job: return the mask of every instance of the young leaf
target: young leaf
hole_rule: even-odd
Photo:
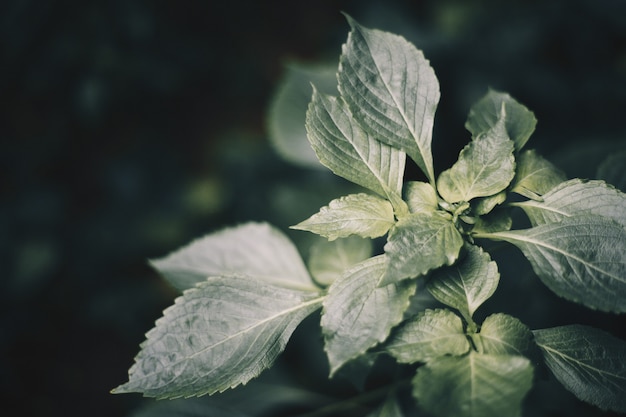
[[[438,269],[433,273],[427,284],[428,291],[439,301],[460,311],[468,322],[472,324],[472,317],[477,308],[489,298],[495,291],[499,282],[499,275],[497,264],[491,260],[490,255],[477,246],[466,244],[467,252],[463,258],[453,266]]]
[[[528,216],[533,225],[538,225],[556,222],[566,217],[582,214],[591,214],[610,218],[626,227],[626,194],[601,181],[595,180],[588,181],[579,179],[572,179],[556,186],[543,196],[542,201],[525,201],[514,204],[522,208]]]
[[[508,137],[515,142],[515,148],[517,151],[521,150],[534,131],[537,121],[533,113],[506,93],[499,92],[490,89],[487,94],[471,107],[465,126],[472,134],[475,137],[491,129],[497,124],[501,117],[501,110],[503,106],[506,114],[506,119],[505,124]]]
[[[472,231],[474,233],[486,233],[510,230],[513,222],[509,208],[502,208],[504,209],[495,210],[478,218],[473,226]]]
[[[376,196],[362,193],[345,196],[330,202],[328,206],[322,207],[319,212],[315,214],[308,219],[290,228],[313,232],[332,240],[352,235],[356,235],[366,238],[373,238],[385,235],[395,222],[393,207],[389,201]]]
[[[516,160],[517,168],[517,172],[512,186],[511,191],[531,199],[541,201],[541,196],[545,194],[560,183],[566,180],[565,174],[550,162],[539,155],[533,150],[526,150],[518,155]]]
[[[542,353],[547,365],[558,380],[570,391],[580,399],[603,409],[626,414],[626,342],[598,329],[580,325],[570,325],[538,330],[533,331],[536,342]]]
[[[379,288],[379,283],[387,268],[387,259],[383,254],[369,259],[353,267],[330,286],[324,305],[321,323],[325,341],[325,349],[329,358],[331,376],[346,362],[362,354],[368,349],[387,338],[392,327],[398,324],[402,319],[404,310],[408,307],[410,297],[414,294],[416,286],[415,282],[408,281]]]
[[[321,91],[328,94],[338,94],[337,90],[336,65],[317,66],[308,66],[294,63],[287,66],[286,72],[271,101],[268,116],[269,139],[274,148],[285,160],[309,168],[318,168],[325,169],[320,163],[309,143],[305,127],[306,111],[311,98],[313,84]]]
[[[526,355],[532,345],[533,335],[529,328],[516,318],[502,313],[498,313],[489,316],[484,320],[477,338],[480,342],[482,353],[500,355]]]
[[[380,141],[406,152],[424,172],[430,181],[434,184],[434,175],[431,146],[435,112],[440,96],[438,81],[433,70],[421,52],[403,38],[390,33],[364,28],[348,16],[348,21],[351,27],[347,42],[343,45],[338,76],[339,91],[360,123]]]
[[[485,197],[494,195],[505,189],[514,177],[515,173],[515,160],[513,154],[514,145],[506,133],[504,114],[491,129],[477,136],[460,152],[458,160],[451,168],[441,173],[437,181],[437,189],[442,197],[449,203],[468,201],[476,197]]]
[[[502,203],[506,200],[507,195],[507,191],[502,191],[494,195],[486,197],[475,198],[472,202],[471,206],[473,215],[483,216],[491,212],[494,208]]]
[[[515,417],[521,415],[521,404],[525,396],[532,386],[533,368],[529,360],[521,356],[497,355],[480,354],[471,350],[466,356],[441,356],[429,362],[424,366],[419,368],[413,382],[413,395],[424,410],[440,417]]]
[[[271,365],[284,348],[294,329],[306,317],[321,306],[323,299],[318,293],[294,290],[276,286],[252,277],[236,276],[213,277],[184,292],[156,323],[156,327],[146,334],[147,338],[129,371],[129,381],[114,390],[115,393],[141,392],[146,396],[169,399],[214,394],[247,382]]]
[[[355,236],[332,241],[320,240],[315,243],[311,248],[308,264],[309,270],[316,282],[322,285],[327,286],[331,284],[342,275],[347,269],[360,262],[368,258],[372,255],[372,241]]]
[[[398,327],[385,344],[385,350],[401,363],[426,362],[434,358],[445,355],[462,355],[470,349],[470,345],[464,331],[462,320],[450,310],[444,309],[429,310],[427,309]]]
[[[432,185],[428,183],[416,181],[410,181],[405,184],[404,193],[405,197],[410,213],[431,213],[438,209],[438,197],[436,192]]]
[[[429,271],[444,265],[450,265],[454,263],[464,242],[463,238],[454,225],[449,214],[441,211],[436,211],[430,214],[416,213],[400,218],[389,234],[388,241],[383,248],[389,259],[389,267],[382,284],[394,282],[407,278],[423,275]]]
[[[150,261],[151,265],[155,268],[175,287],[182,291],[193,287],[196,283],[204,281],[210,276],[231,275],[239,274],[252,276],[288,287],[295,288],[316,289],[297,250],[293,244],[282,232],[266,223],[248,223],[243,225],[222,230],[199,239],[163,258]]]
[[[518,247],[530,262],[535,272],[545,284],[558,295],[570,300],[581,303],[591,308],[612,312],[626,312],[626,236],[626,228],[604,217],[588,215],[580,215],[565,218],[560,222],[547,224],[524,230],[508,231],[492,233],[476,234],[477,238],[487,238],[507,241]]]
[[[405,153],[377,140],[360,127],[355,121],[343,99],[323,94],[314,89],[312,100],[307,111],[306,124],[309,140],[321,163],[338,175],[348,180],[371,190],[388,199],[397,208],[405,203],[401,200],[402,183],[406,158]]]

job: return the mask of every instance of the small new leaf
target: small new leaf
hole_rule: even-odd
[[[444,309],[437,309],[433,310],[427,309],[398,327],[392,334],[385,345],[385,350],[401,363],[427,362],[433,358],[445,355],[462,355],[470,349],[470,345],[464,331],[462,320],[450,310]]]
[[[479,354],[473,350],[463,356],[442,356],[432,360],[418,370],[413,382],[413,394],[422,408],[433,415],[444,417],[516,417],[521,415],[521,404],[525,396],[532,386],[533,368],[529,360],[521,356]]]
[[[499,355],[527,355],[531,347],[533,339],[533,335],[529,328],[516,318],[502,313],[498,313],[488,316],[483,322],[478,337],[481,347],[483,353]]]
[[[435,111],[440,97],[439,84],[434,72],[422,53],[400,36],[377,30],[367,29],[348,16],[348,21],[351,27],[347,42],[343,45],[338,75],[339,90],[357,120],[380,141],[406,152],[424,172],[431,183],[434,183],[434,174],[431,145]]]
[[[458,310],[468,322],[472,323],[472,317],[477,308],[489,298],[495,291],[499,282],[499,275],[497,264],[491,260],[490,255],[477,246],[466,244],[467,251],[464,258],[452,266],[441,268],[435,271],[430,278],[427,284],[428,291],[439,301]]]
[[[405,200],[407,203],[410,213],[431,213],[438,209],[438,197],[436,192],[432,185],[428,183],[416,181],[410,181],[405,184],[404,193]]]
[[[450,214],[440,211],[436,211],[430,214],[424,213],[416,213],[400,218],[389,234],[388,241],[383,248],[389,259],[389,267],[382,284],[398,281],[410,277],[415,277],[426,274],[430,270],[446,265],[451,265],[456,261],[464,241],[463,238],[454,225]]]
[[[580,399],[603,409],[626,414],[626,342],[598,329],[580,325],[570,325],[538,330],[533,331],[536,342],[542,353],[547,365],[558,380],[570,391]]]
[[[325,341],[325,349],[329,359],[331,376],[343,365],[350,360],[362,354],[368,349],[387,338],[391,329],[402,320],[404,312],[409,305],[409,300],[416,290],[416,282],[406,281],[381,287],[379,283],[387,268],[387,259],[383,254],[369,259],[353,267],[330,286],[324,305],[321,323]]]
[[[539,155],[533,150],[526,150],[518,155],[516,160],[517,168],[516,175],[511,188],[511,191],[531,199],[541,201],[543,195],[562,182],[566,180],[565,174],[557,168],[550,162]]]
[[[321,240],[316,241],[311,248],[308,260],[309,271],[317,283],[324,286],[328,286],[342,275],[347,269],[364,260],[372,256],[372,241],[355,236],[352,236],[347,238],[339,239],[333,241]]]
[[[556,294],[569,300],[581,303],[591,308],[611,312],[626,312],[626,236],[626,229],[621,225],[605,217],[589,215],[580,215],[565,218],[557,223],[546,224],[523,230],[478,234],[474,236],[507,241],[518,247],[530,262],[535,272],[545,284]]]
[[[145,396],[170,399],[217,393],[247,382],[272,365],[285,346],[296,326],[306,317],[321,306],[323,299],[318,293],[293,290],[273,285],[254,278],[241,276],[211,278],[184,292],[156,323],[156,327],[146,334],[147,338],[129,371],[129,381],[112,392],[117,393],[142,392]]]
[[[385,235],[395,222],[393,208],[389,201],[376,196],[363,193],[351,194],[331,201],[328,206],[322,207],[319,212],[315,214],[308,219],[290,228],[313,232],[331,240],[356,235],[366,238],[374,238]]]
[[[442,197],[449,203],[468,201],[477,197],[485,197],[494,195],[505,189],[514,177],[515,173],[515,160],[513,155],[514,143],[509,139],[505,127],[505,117],[504,113],[497,123],[489,130],[480,134],[475,138],[460,152],[458,160],[451,168],[441,173],[437,181],[437,189]]]
[[[248,223],[243,225],[222,230],[208,235],[195,241],[165,257],[150,262],[172,285],[182,291],[193,287],[197,283],[205,281],[209,276],[236,275],[247,275],[292,288],[316,289],[295,246],[282,232],[266,223]]]
[[[521,150],[531,136],[535,129],[537,121],[533,113],[506,93],[499,92],[494,90],[489,90],[487,94],[471,107],[465,126],[472,134],[475,137],[491,129],[497,124],[501,117],[501,110],[503,106],[506,114],[505,126],[509,138],[515,142],[515,147],[516,151]]]

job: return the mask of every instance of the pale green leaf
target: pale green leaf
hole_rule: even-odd
[[[531,347],[533,339],[533,335],[529,328],[518,319],[503,313],[498,313],[489,316],[484,320],[481,326],[480,332],[475,339],[479,341],[482,353],[501,355],[527,355]]]
[[[359,122],[379,140],[404,151],[415,161],[433,184],[434,178],[431,145],[435,111],[440,97],[439,84],[434,72],[422,52],[400,36],[382,31],[365,28],[349,17],[348,18],[351,28],[347,42],[343,45],[338,76],[340,93]]]
[[[156,323],[156,327],[149,331],[134,364],[129,371],[129,381],[113,391],[117,393],[140,392],[147,396],[161,398],[191,397],[220,392],[247,382],[272,365],[276,358],[283,350],[294,329],[306,317],[321,306],[324,297],[314,292],[305,292],[276,286],[252,277],[236,276],[211,278],[184,292]]]
[[[395,222],[393,207],[389,201],[376,196],[363,193],[358,193],[341,197],[330,202],[328,206],[322,207],[319,212],[315,214],[308,219],[290,228],[313,232],[331,240],[356,235],[366,238],[374,238],[385,235]]]
[[[321,323],[325,341],[325,348],[330,364],[331,377],[343,364],[362,354],[370,348],[386,339],[392,327],[402,321],[403,313],[409,304],[409,298],[415,293],[416,283],[407,280],[400,283],[380,287],[379,283],[387,268],[387,259],[383,254],[357,264],[331,285],[325,301]]]
[[[389,234],[388,241],[383,248],[389,259],[389,267],[383,283],[395,282],[406,278],[424,275],[429,271],[444,265],[451,265],[456,261],[464,241],[461,235],[453,224],[451,215],[441,211],[437,211],[430,214],[422,213],[416,213],[400,218]]]
[[[404,414],[400,405],[398,399],[396,395],[388,395],[383,403],[377,408],[365,417],[403,417]]]
[[[338,94],[336,73],[337,65],[322,65],[314,66],[292,63],[286,67],[286,72],[282,78],[271,100],[268,113],[268,131],[270,141],[277,153],[290,162],[309,168],[323,168],[308,141],[305,127],[306,111],[312,95],[312,83],[319,90],[328,94]]]
[[[491,212],[495,207],[499,205],[505,201],[507,197],[507,193],[505,190],[494,195],[486,197],[475,198],[471,203],[472,213],[475,215],[482,216],[487,214]]]
[[[281,231],[266,223],[247,223],[240,226],[225,229],[208,235],[195,241],[163,258],[150,261],[151,265],[155,268],[175,287],[182,291],[212,276],[240,274],[250,276],[287,287],[311,289],[315,287],[295,246]]]
[[[518,155],[516,161],[517,167],[516,175],[511,188],[511,191],[531,199],[541,201],[541,196],[545,194],[559,184],[566,180],[565,174],[550,162],[536,153],[535,150],[526,150]]]
[[[317,283],[324,286],[328,286],[342,275],[350,267],[368,258],[372,255],[373,246],[371,239],[364,239],[356,236],[352,236],[347,238],[339,239],[333,241],[321,240],[317,241],[311,248],[308,260],[309,271]]]
[[[339,176],[373,191],[389,200],[397,210],[402,203],[401,194],[406,157],[405,153],[381,142],[363,129],[357,124],[343,99],[323,94],[314,89],[313,97],[308,109],[306,119],[306,126],[309,140],[321,163]]]
[[[487,94],[471,107],[465,127],[471,132],[473,137],[476,137],[482,133],[488,131],[496,125],[501,117],[501,110],[504,105],[506,116],[505,125],[509,138],[515,142],[515,147],[517,151],[521,150],[534,131],[537,121],[533,113],[506,93],[496,91],[490,89]]]
[[[428,282],[427,289],[437,300],[460,311],[468,322],[472,322],[472,317],[477,308],[485,302],[495,291],[498,285],[500,277],[496,263],[492,261],[488,253],[484,252],[480,247],[468,244],[463,258],[452,266],[441,268],[434,272]]]
[[[533,331],[535,340],[541,351],[547,365],[558,380],[570,391],[580,399],[605,410],[609,409],[621,413],[626,413],[626,342],[598,329],[580,325],[570,325],[538,330]]]
[[[408,181],[404,187],[404,197],[409,209],[409,213],[418,213],[423,212],[430,213],[438,209],[438,198],[437,193],[431,184],[418,181]]]
[[[596,177],[605,181],[610,184],[614,185],[615,187],[623,192],[626,192],[626,150],[610,154],[599,166],[597,170]]]
[[[466,356],[441,356],[429,362],[424,366],[419,368],[413,382],[413,395],[424,410],[440,417],[520,417],[522,401],[532,386],[533,368],[529,360],[521,356],[497,355],[480,354],[471,350]]]
[[[542,201],[525,201],[514,204],[522,208],[528,216],[533,225],[537,225],[556,222],[566,217],[583,214],[589,214],[606,217],[612,219],[626,227],[626,194],[609,185],[602,181],[592,180],[571,179],[556,186],[543,196]]]
[[[461,318],[450,310],[444,309],[431,310],[427,309],[399,326],[392,334],[385,345],[385,350],[401,363],[426,362],[434,358],[445,355],[462,355],[470,349],[470,344],[465,334]]]
[[[491,129],[477,136],[460,152],[458,160],[451,168],[441,173],[437,181],[437,189],[440,195],[449,203],[468,201],[477,197],[485,197],[494,195],[505,189],[514,177],[515,173],[515,160],[513,155],[514,143],[509,139],[504,126],[504,116]]]
[[[502,209],[498,209],[478,218],[474,224],[472,230],[473,233],[486,233],[510,230],[513,222],[509,208]]]
[[[518,247],[530,262],[535,272],[545,284],[556,294],[569,300],[581,303],[591,308],[613,312],[626,312],[626,228],[604,217],[587,215],[568,217],[557,223],[551,223],[524,230],[478,234],[474,236],[507,241]]]

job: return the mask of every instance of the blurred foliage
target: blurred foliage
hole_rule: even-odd
[[[348,28],[340,11],[346,11],[365,25],[402,34],[426,52],[443,88],[433,141],[437,172],[450,166],[470,135],[462,128],[470,105],[490,87],[508,92],[535,112],[540,124],[529,144],[572,176],[612,175],[620,165],[603,165],[609,156],[626,148],[623,114],[626,104],[626,5],[619,0],[490,1],[486,0],[358,1],[321,1],[296,6],[291,2],[179,2],[131,0],[42,1],[5,0],[0,6],[0,29],[3,41],[0,70],[2,109],[0,167],[0,255],[3,277],[0,281],[0,393],[5,409],[20,410],[20,415],[126,416],[147,402],[135,396],[112,396],[107,392],[122,381],[144,334],[176,294],[146,265],[145,258],[160,257],[196,237],[221,227],[251,220],[270,221],[298,240],[305,233],[285,230],[334,198],[345,193],[345,185],[330,174],[296,167],[278,157],[267,142],[266,108],[288,62],[315,63],[335,59]],[[514,249],[500,252],[506,259],[502,289],[486,309],[515,313],[530,326],[574,322],[596,325],[624,338],[624,318],[594,313],[553,298],[530,272],[518,268]],[[322,389],[327,367],[318,341],[310,341],[304,330],[297,332],[282,362],[280,381],[294,382],[305,404],[317,389],[316,405],[328,396],[352,395],[355,391],[336,382]],[[528,415],[609,415],[582,406],[546,380],[547,389],[532,393]],[[297,359],[303,350],[311,355],[306,367]],[[517,297],[520,290],[532,294],[531,298]],[[309,243],[300,241],[304,253]]]

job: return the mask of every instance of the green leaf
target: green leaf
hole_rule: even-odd
[[[483,353],[499,355],[526,355],[529,351],[531,347],[533,339],[533,335],[529,328],[516,318],[502,313],[498,313],[489,316],[484,320],[477,338]]]
[[[440,417],[515,417],[521,415],[521,405],[525,396],[532,386],[533,368],[529,360],[521,356],[479,354],[473,351],[462,357],[452,356],[441,356],[429,362],[424,366],[419,368],[413,382],[413,395],[424,410]]]
[[[580,325],[570,325],[538,330],[533,331],[536,342],[542,353],[547,365],[558,380],[570,391],[580,399],[606,410],[611,410],[621,413],[626,413],[626,342],[598,329]]]
[[[472,213],[476,215],[481,216],[485,215],[491,212],[495,207],[499,205],[505,201],[507,197],[507,193],[505,190],[494,195],[486,197],[477,198],[473,200],[471,205],[472,209]]]
[[[129,371],[129,382],[115,389],[114,393],[140,392],[149,397],[168,398],[190,397],[217,393],[247,382],[269,367],[283,350],[294,329],[307,316],[320,307],[323,299],[318,293],[293,290],[273,285],[253,277],[237,276],[213,277],[184,292],[156,323],[156,327],[146,334],[147,338]]]
[[[343,365],[350,360],[362,354],[368,349],[386,339],[392,327],[398,324],[402,319],[404,310],[409,306],[409,298],[415,293],[416,283],[410,281],[379,287],[379,283],[387,268],[387,260],[383,254],[360,263],[349,270],[329,287],[328,294],[325,301],[321,323],[325,341],[325,347],[331,367],[331,376]]]
[[[429,310],[428,309],[402,324],[392,334],[385,346],[385,350],[401,363],[426,362],[434,358],[446,355],[462,355],[470,349],[470,345],[464,331],[462,320],[450,310],[444,309]]]
[[[515,149],[518,151],[522,149],[534,131],[537,122],[533,113],[506,93],[499,92],[490,89],[487,94],[471,107],[465,127],[471,132],[473,137],[476,137],[492,128],[497,124],[501,117],[501,111],[503,106],[506,114],[505,126],[509,138],[515,142]]]
[[[328,206],[322,207],[319,212],[315,214],[308,219],[290,228],[313,232],[331,240],[356,235],[366,238],[374,238],[385,235],[395,222],[393,208],[390,202],[377,196],[361,193],[345,196],[330,202]]]
[[[266,223],[247,223],[240,226],[225,229],[208,235],[195,241],[163,258],[149,261],[151,265],[156,269],[175,287],[182,291],[193,287],[196,283],[204,281],[211,276],[231,275],[238,274],[251,276],[286,287],[306,289],[316,289],[295,246],[282,232]]]
[[[541,201],[541,196],[545,194],[560,183],[566,180],[565,174],[550,162],[539,155],[533,150],[526,150],[518,155],[516,160],[517,168],[517,172],[512,186],[511,191],[531,199]]]
[[[530,262],[535,272],[546,285],[559,296],[585,305],[591,308],[612,312],[626,312],[626,234],[626,229],[613,221],[599,216],[582,215],[568,217],[557,223],[551,223],[524,230],[477,234],[477,238],[487,238],[507,241],[518,247]]]
[[[406,158],[405,153],[379,141],[373,136],[369,134],[356,123],[345,102],[340,98],[325,95],[314,89],[312,100],[307,111],[306,124],[309,140],[321,163],[331,170],[337,175],[373,191],[389,200],[397,209],[404,204],[401,199],[401,192]]]
[[[513,154],[514,145],[505,132],[504,116],[489,130],[477,136],[460,152],[458,160],[451,168],[441,173],[437,181],[437,189],[442,197],[449,203],[468,201],[476,197],[485,197],[494,195],[505,189],[514,177],[515,173],[515,160]]]
[[[372,255],[372,241],[355,236],[332,241],[320,240],[315,243],[311,248],[308,263],[309,270],[316,282],[324,286],[330,285],[344,273],[347,269],[360,262],[368,258]]]
[[[410,181],[405,184],[404,193],[405,197],[410,213],[430,213],[438,209],[438,197],[436,192],[432,185],[428,183],[416,181]]]
[[[538,225],[557,222],[566,217],[583,214],[589,214],[606,217],[612,219],[626,227],[626,194],[601,181],[595,180],[590,181],[578,179],[572,179],[558,185],[543,196],[543,201],[525,201],[514,204],[522,208],[528,216],[533,225]]]
[[[477,308],[493,295],[499,283],[499,275],[497,264],[491,260],[490,255],[477,246],[468,244],[466,256],[454,265],[436,270],[428,281],[427,289],[437,300],[460,311],[468,322],[472,324],[472,317]]]
[[[426,274],[430,270],[446,265],[450,265],[454,263],[464,242],[463,238],[452,222],[451,215],[441,211],[437,211],[430,214],[422,213],[416,213],[400,218],[389,234],[388,241],[383,248],[389,259],[389,268],[385,277],[383,283],[395,282],[410,277],[415,277]]]
[[[287,66],[285,75],[281,79],[280,83],[273,96],[269,107],[268,118],[268,132],[271,143],[278,154],[288,161],[307,168],[325,168],[321,165],[308,140],[305,127],[306,111],[311,98],[313,84],[321,91],[328,94],[338,94],[336,73],[338,65],[316,66],[311,66],[300,64],[292,63]]]
[[[404,414],[400,405],[398,399],[396,395],[388,395],[383,403],[376,409],[372,412],[365,417],[403,417]]]
[[[360,123],[380,141],[406,152],[424,172],[431,183],[434,183],[434,175],[431,146],[435,111],[440,97],[439,84],[434,72],[422,53],[402,37],[386,32],[365,28],[347,16],[351,29],[347,42],[343,45],[338,76],[339,91]]]
[[[614,185],[615,187],[623,192],[626,192],[626,150],[617,152],[607,157],[599,166],[597,170],[596,177],[605,181],[610,184]]]
[[[495,210],[485,215],[478,218],[473,226],[472,231],[474,233],[486,233],[510,230],[513,223],[509,207],[503,209]]]

